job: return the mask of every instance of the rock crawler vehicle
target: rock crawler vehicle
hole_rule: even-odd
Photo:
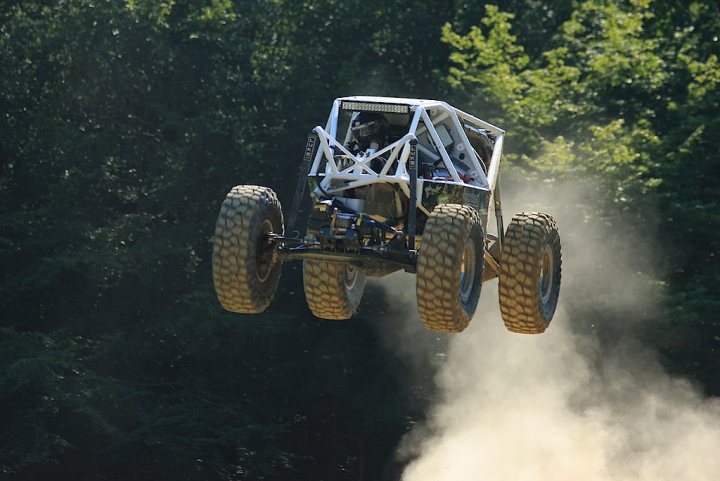
[[[335,99],[325,127],[314,127],[307,140],[300,177],[286,227],[278,197],[269,187],[246,185],[233,186],[222,205],[213,239],[213,275],[215,291],[223,309],[246,314],[263,312],[272,300],[278,284],[282,261],[302,259],[304,291],[310,311],[319,318],[334,320],[350,319],[360,304],[367,277],[381,277],[400,270],[415,274],[418,312],[423,325],[432,331],[459,332],[465,329],[475,313],[483,282],[498,277],[500,310],[506,327],[513,332],[541,333],[548,327],[557,305],[561,278],[561,244],[555,221],[545,213],[526,212],[515,215],[504,230],[498,177],[506,131],[440,101],[382,97],[355,96]],[[361,131],[355,128],[361,115],[376,119],[383,137],[374,143],[357,143]],[[304,235],[285,235],[293,232],[306,184],[313,204]],[[496,234],[488,233],[488,216],[493,207]]]

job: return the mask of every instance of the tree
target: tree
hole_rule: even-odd
[[[703,286],[718,284],[718,264],[714,257],[718,247],[717,226],[720,222],[712,192],[717,191],[717,176],[709,175],[719,155],[711,146],[718,121],[717,26],[718,8],[702,2],[693,2],[688,8],[676,2],[590,0],[580,3],[543,50],[529,55],[518,41],[523,32],[513,34],[512,15],[489,5],[481,27],[472,27],[464,35],[445,25],[442,39],[452,47],[449,79],[460,95],[495,110],[510,131],[508,144],[516,146],[508,157],[529,176],[552,181],[594,179],[585,186],[606,202],[595,206],[595,216],[608,217],[608,213],[625,212],[624,229],[652,225],[653,219],[664,242],[666,255],[659,270],[672,273],[665,279],[655,279],[667,287],[665,301],[671,312],[662,322],[667,334],[658,338],[654,328],[646,341],[660,346],[670,359],[670,367],[702,379],[707,390],[717,393],[720,387],[707,371],[717,365],[715,340],[720,332],[717,302]],[[646,213],[659,212],[654,218]]]

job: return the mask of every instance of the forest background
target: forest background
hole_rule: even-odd
[[[375,0],[270,1],[8,0],[0,6],[0,479],[395,480],[403,466],[394,453],[404,434],[424,417],[435,392],[431,363],[408,385],[406,360],[379,346],[377,319],[387,317],[386,290],[371,286],[358,317],[350,323],[327,323],[311,317],[304,303],[298,266],[286,266],[275,302],[263,316],[239,316],[222,312],[211,289],[210,254],[214,222],[225,194],[235,184],[260,184],[274,187],[288,208],[307,132],[324,121],[334,97],[363,94],[442,99],[508,130],[504,168],[509,179],[549,187],[573,181],[587,190],[587,201],[577,205],[589,223],[602,226],[603,241],[611,246],[640,233],[658,240],[652,264],[632,277],[658,293],[658,306],[633,320],[633,339],[657,353],[666,371],[690,379],[708,396],[720,396],[720,216],[717,212],[720,188],[720,8],[717,2],[665,0],[507,1],[496,7],[482,2]],[[617,339],[612,315],[588,299],[561,298],[577,329],[594,337],[602,350]],[[588,261],[587,281],[615,261],[612,257]]]

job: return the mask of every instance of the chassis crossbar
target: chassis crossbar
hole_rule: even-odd
[[[417,262],[417,255],[415,251],[405,251],[394,253],[391,251],[379,252],[376,248],[361,247],[359,252],[349,252],[324,250],[317,246],[309,246],[303,245],[295,247],[290,247],[284,244],[280,244],[276,250],[281,260],[316,259],[331,262],[346,262],[361,266],[368,261],[373,262],[381,262],[385,264],[391,264],[400,268],[409,268],[414,269]]]

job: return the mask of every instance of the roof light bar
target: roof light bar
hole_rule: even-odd
[[[396,104],[389,104],[368,102],[342,101],[342,110],[362,111],[366,111],[388,113],[406,114],[409,113],[410,109],[408,105]]]

